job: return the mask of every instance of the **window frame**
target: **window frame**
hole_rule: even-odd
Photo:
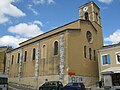
[[[107,63],[108,62],[110,63],[104,64],[103,63],[103,56],[107,55],[108,57],[109,55],[109,60],[110,58],[110,54],[102,54],[101,57],[101,62],[102,66],[107,66],[111,64],[110,60],[108,61],[107,59]]]
[[[41,48],[41,58],[44,59],[46,58],[47,54],[47,45],[45,44],[43,44]],[[44,48],[44,46],[45,46],[45,47]]]
[[[87,58],[87,46],[84,46],[84,58]]]
[[[96,17],[96,21],[98,22],[98,13],[97,12],[95,13]]]
[[[86,38],[89,43],[92,43],[93,42],[93,38],[92,33],[91,31],[87,31],[86,34]]]
[[[32,60],[34,61],[36,58],[35,59],[36,55],[36,48],[33,48],[32,51]]]
[[[12,58],[11,61],[12,59],[11,64],[12,66],[14,62],[14,55],[12,55]]]
[[[120,54],[120,52],[115,52],[116,62],[116,64],[120,64],[119,60],[118,62],[117,54]]]
[[[20,53],[18,53],[17,59],[18,57],[17,61],[18,65],[20,61]]]
[[[84,13],[85,20],[89,20],[89,13],[87,12]]]
[[[56,39],[53,43],[53,56],[55,56],[59,55],[59,41],[57,40]],[[57,54],[55,54],[55,42],[58,42]]]
[[[89,59],[92,60],[92,48],[89,48]]]
[[[24,53],[24,62],[28,61],[27,60],[27,54],[28,54],[26,50]]]

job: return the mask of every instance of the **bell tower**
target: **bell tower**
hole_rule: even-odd
[[[81,6],[80,7],[79,11],[80,9],[80,19],[88,20],[92,22],[94,26],[96,24],[97,24],[101,26],[101,22],[100,13],[100,9],[93,1],[88,3],[87,3]]]

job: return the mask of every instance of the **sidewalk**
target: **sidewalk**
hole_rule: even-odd
[[[106,90],[102,87],[103,88],[98,88],[100,87],[93,85],[95,86],[87,87],[86,90]]]
[[[95,88],[91,88],[91,90],[106,90],[104,88],[94,87]]]
[[[34,87],[29,85],[19,84],[10,82],[8,85],[11,87],[21,90],[39,90],[34,88],[36,87]]]

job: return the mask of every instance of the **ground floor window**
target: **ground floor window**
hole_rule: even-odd
[[[113,86],[120,86],[120,73],[117,73],[112,75],[112,80]]]

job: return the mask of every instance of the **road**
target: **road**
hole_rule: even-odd
[[[17,85],[18,84],[9,83],[8,86],[8,90],[36,90],[27,86]]]
[[[8,89],[9,90],[37,90],[39,89],[34,89],[28,86],[19,85],[17,84],[9,83],[8,86],[9,84]],[[85,89],[88,90],[105,90],[102,88],[93,88],[91,89]]]

